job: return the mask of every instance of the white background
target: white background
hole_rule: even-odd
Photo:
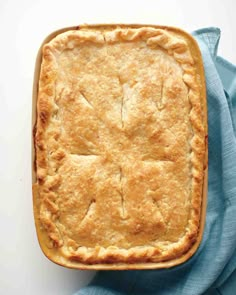
[[[32,208],[31,181],[31,100],[34,66],[37,51],[42,41],[50,32],[66,26],[77,25],[83,23],[138,23],[161,24],[178,26],[188,31],[207,26],[216,26],[221,28],[222,34],[219,50],[220,54],[236,64],[236,20],[235,15],[236,7],[234,0],[174,1],[154,1],[150,0],[142,1],[121,0],[117,1],[91,1],[87,0],[79,1],[66,1],[0,0],[0,190],[1,194],[0,213],[0,294],[7,294],[62,295],[71,294],[86,284],[93,277],[94,272],[70,270],[55,265],[46,259],[39,248],[34,227]]]

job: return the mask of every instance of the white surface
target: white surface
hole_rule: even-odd
[[[236,56],[235,51],[236,45],[235,28],[236,30],[235,5],[233,0],[215,1],[167,1],[136,1],[127,0],[123,1],[61,1],[0,0],[0,35],[1,39],[0,70],[0,179],[1,198],[0,219],[1,240],[0,245],[0,294],[64,295],[71,294],[89,281],[94,272],[69,270],[55,265],[44,257],[38,245],[33,222],[31,188],[31,97],[34,66],[37,50],[44,38],[52,31],[62,27],[87,23],[107,23],[111,22],[163,24],[179,26],[188,31],[207,26],[216,26],[221,28],[222,34],[219,53],[236,64]]]

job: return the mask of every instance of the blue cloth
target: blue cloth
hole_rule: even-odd
[[[236,67],[217,55],[217,49],[220,37],[220,30],[216,28],[209,28],[196,31],[192,34],[198,41],[203,56],[207,88],[209,133],[209,177],[208,200],[206,223],[203,238],[200,247],[194,256],[184,264],[165,270],[135,271],[99,271],[90,284],[76,293],[78,295],[111,295],[136,294],[185,295],[196,295],[200,294],[211,295],[221,294],[226,295],[236,295]]]

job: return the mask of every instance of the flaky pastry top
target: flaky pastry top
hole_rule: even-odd
[[[89,29],[73,30],[60,34],[44,45],[39,83],[37,105],[37,119],[35,140],[36,156],[36,213],[43,242],[57,257],[86,264],[111,263],[137,263],[167,261],[181,256],[191,248],[198,236],[200,220],[205,150],[204,100],[202,96],[203,81],[196,65],[199,61],[194,57],[191,40],[174,31],[149,27],[135,28]]]

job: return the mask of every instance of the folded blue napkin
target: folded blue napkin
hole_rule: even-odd
[[[78,295],[118,295],[129,294],[190,295],[196,295],[200,294],[211,295],[221,294],[226,295],[236,295],[236,67],[217,55],[217,49],[220,37],[220,30],[216,28],[205,28],[192,33],[197,40],[203,56],[207,89],[209,133],[209,181],[207,215],[203,239],[199,248],[195,255],[185,263],[176,267],[165,270],[135,271],[99,271],[90,284],[76,293]]]

